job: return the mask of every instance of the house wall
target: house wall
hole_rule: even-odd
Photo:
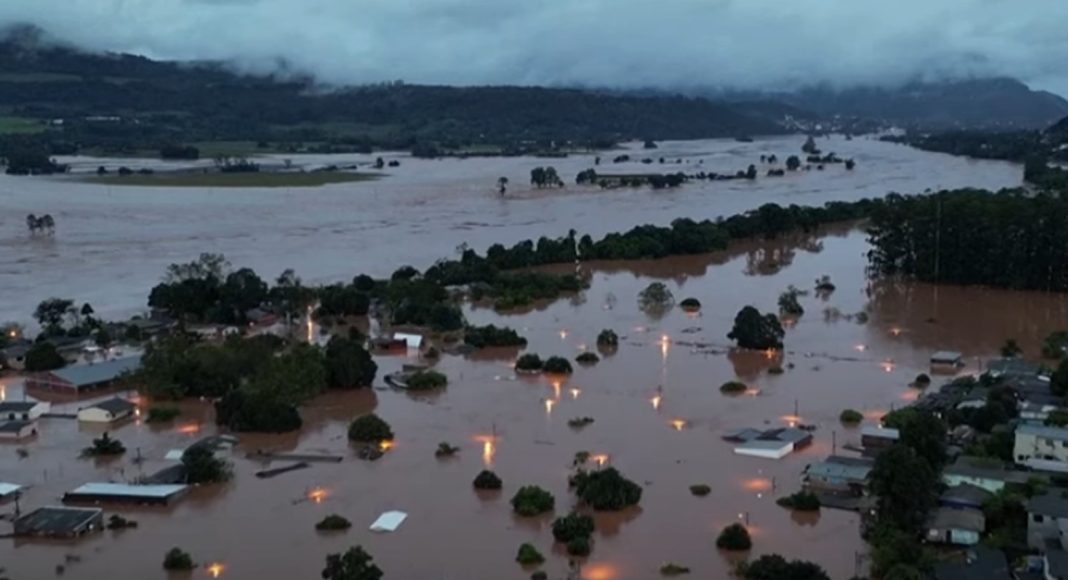
[[[933,528],[928,530],[927,535],[927,541],[934,543],[947,543],[955,545],[974,545],[978,543],[980,539],[980,534],[974,531],[959,529],[949,529]]]
[[[1068,441],[1059,441],[1017,431],[1014,446],[1014,456],[1017,464],[1024,465],[1036,469],[1064,472],[1068,472]]]
[[[943,481],[947,486],[951,487],[962,484],[968,484],[982,488],[993,493],[997,493],[1005,487],[1005,483],[1001,480],[947,473],[943,475]]]
[[[115,420],[111,413],[99,408],[92,407],[80,410],[78,413],[78,420],[88,422],[111,422]]]
[[[36,423],[27,425],[17,432],[8,431],[0,432],[0,439],[7,440],[20,440],[32,436],[36,431]]]
[[[1044,516],[1037,514],[1028,514],[1028,545],[1033,548],[1041,550],[1045,550],[1046,546],[1046,540],[1053,539],[1059,540],[1063,548],[1068,548],[1068,518],[1056,518],[1049,516]]]

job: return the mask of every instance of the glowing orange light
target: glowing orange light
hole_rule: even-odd
[[[577,388],[572,388],[571,390],[570,388],[570,393],[571,397],[573,400],[578,398],[581,392],[581,390]]]
[[[194,434],[200,431],[200,424],[190,424],[182,426],[178,429],[179,432],[185,434]]]
[[[225,568],[223,564],[215,562],[209,565],[207,568],[208,573],[213,577],[211,578],[217,578],[221,575]]]
[[[606,454],[600,454],[591,456],[592,460],[597,463],[598,467],[603,467],[607,462],[610,457]]]
[[[140,417],[141,415],[141,409],[139,408],[135,408],[134,415],[135,413],[135,417]]]
[[[612,580],[617,578],[617,570],[613,565],[606,563],[592,563],[584,566],[582,570],[582,580]]]
[[[559,399],[562,385],[561,381],[557,379],[553,379],[551,382],[554,390],[554,395],[556,399]]]
[[[0,401],[5,401],[6,399],[6,386],[2,385],[0,385]]]
[[[884,371],[884,372],[889,373],[893,371],[894,369],[894,363],[891,361],[886,361],[882,363],[882,367]]]
[[[766,359],[770,359],[774,358],[776,350],[768,348],[770,349],[765,350],[764,352]]]
[[[910,389],[903,392],[898,397],[906,401],[914,401],[918,399],[920,392],[914,389]]]
[[[769,491],[772,487],[771,479],[763,478],[752,478],[744,481],[743,486],[747,491],[760,492]]]
[[[652,397],[650,401],[654,409],[655,410],[659,410],[662,400],[662,396],[658,394]]]
[[[487,440],[483,442],[483,460],[486,466],[490,466],[492,464],[493,458],[495,454],[495,446],[492,440]]]
[[[323,488],[313,488],[308,494],[308,498],[318,504],[319,503],[328,496],[327,490]]]
[[[895,327],[890,329],[891,336],[892,335],[896,337],[898,336],[902,333],[902,329]]]
[[[744,394],[750,396],[754,396],[754,397],[760,394],[760,390],[756,388],[752,387],[748,387],[745,391]]]
[[[380,450],[384,452],[389,450],[393,448],[395,444],[392,440],[383,440],[379,442],[379,446]]]
[[[671,424],[675,430],[680,431],[686,426],[686,421],[682,419],[675,419],[671,421]]]
[[[873,409],[871,410],[867,410],[862,413],[865,418],[873,420],[878,421],[886,414],[886,411],[881,409]]]
[[[555,401],[551,399],[546,399],[544,403],[546,411],[547,414],[551,414]]]
[[[790,423],[798,423],[803,419],[798,415],[785,415],[780,418],[783,420]]]

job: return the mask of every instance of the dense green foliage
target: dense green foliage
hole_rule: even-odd
[[[603,329],[598,335],[596,342],[597,345],[602,348],[609,348],[609,349],[618,347],[619,341],[618,335],[612,329]]]
[[[324,355],[324,362],[326,369],[328,386],[335,388],[347,388],[368,387],[373,383],[378,367],[367,350],[358,341],[334,335],[327,344]]]
[[[473,486],[477,489],[484,490],[499,490],[502,486],[502,481],[494,472],[487,470],[482,470],[476,477],[473,482]]]
[[[350,521],[340,515],[332,514],[325,517],[315,525],[315,529],[321,531],[336,531],[349,529],[352,525]]]
[[[394,439],[394,434],[388,423],[373,413],[359,417],[350,424],[348,432],[348,438],[352,441],[363,443],[377,443]]]
[[[166,552],[163,562],[163,569],[170,571],[188,571],[193,569],[195,565],[189,553],[185,552],[179,548],[175,547]]]
[[[782,348],[783,344],[784,331],[777,317],[772,314],[762,314],[752,306],[745,306],[736,316],[733,327],[727,337],[737,343],[740,348],[764,350]]]
[[[544,368],[544,363],[538,355],[533,353],[528,353],[519,357],[516,361],[514,367],[517,371],[534,372],[540,371]]]
[[[742,580],[831,580],[826,572],[819,566],[810,562],[798,560],[788,561],[776,554],[763,555],[751,562],[746,562],[739,567],[739,573]]]
[[[727,394],[739,394],[744,392],[747,390],[747,386],[743,383],[738,381],[727,381],[720,386],[720,392]]]
[[[800,305],[799,297],[807,293],[791,285],[787,290],[780,294],[778,301],[780,311],[783,315],[796,316],[801,316],[804,312],[804,308]]]
[[[688,486],[692,495],[699,497],[703,497],[709,495],[711,492],[711,487],[706,484],[696,484]]]
[[[542,367],[543,371],[550,374],[556,374],[569,375],[573,373],[573,368],[569,361],[565,358],[557,356],[553,356],[546,359]]]
[[[45,341],[34,343],[25,355],[24,362],[25,371],[36,372],[54,370],[65,366],[66,362],[58,352],[52,343]]]
[[[1043,341],[1042,346],[1042,355],[1047,358],[1054,359],[1059,359],[1068,353],[1068,331],[1054,331],[1047,336]]]
[[[545,560],[544,556],[532,544],[524,543],[519,546],[515,560],[523,566],[535,566],[544,562]]]
[[[466,326],[464,333],[464,342],[476,348],[495,347],[523,347],[527,345],[527,340],[518,334],[514,329],[506,327],[497,327],[491,324],[484,326]]]
[[[124,454],[126,450],[125,446],[119,440],[111,438],[106,431],[100,438],[93,438],[92,445],[83,449],[82,455],[90,457],[113,456]]]
[[[146,420],[149,423],[166,422],[171,421],[178,417],[181,413],[181,411],[178,407],[170,406],[155,406],[148,409]]]
[[[684,299],[679,303],[680,307],[687,311],[694,312],[699,311],[701,307],[701,303],[697,298],[689,297]]]
[[[383,577],[383,573],[373,562],[373,557],[360,546],[355,546],[340,554],[331,554],[326,557],[326,564],[320,576],[324,580],[379,580]]]
[[[202,445],[193,445],[184,452],[181,459],[186,475],[186,481],[190,484],[203,484],[218,483],[228,481],[232,475],[231,465],[226,461],[216,457],[211,449]]]
[[[639,307],[644,311],[662,311],[667,309],[674,305],[674,296],[664,283],[657,282],[653,282],[640,292],[638,299]]]
[[[569,555],[579,557],[584,557],[589,555],[592,549],[592,539],[588,537],[577,537],[566,543],[566,550]]]
[[[555,502],[553,495],[549,492],[535,485],[521,487],[513,497],[511,503],[515,512],[522,516],[534,516],[554,510]]]
[[[216,421],[236,432],[248,432],[281,433],[295,431],[301,428],[303,421],[296,406],[272,396],[259,393],[244,388],[229,392],[215,403]]]
[[[589,538],[592,534],[595,528],[593,517],[572,512],[572,513],[554,520],[552,524],[552,533],[556,541],[560,542],[567,543],[577,538]]]
[[[598,511],[612,511],[621,510],[639,503],[642,495],[642,487],[623,476],[614,466],[599,470],[590,472],[579,470],[571,479],[570,483],[574,486],[576,494],[580,500],[590,507]]]
[[[742,551],[749,550],[752,546],[752,542],[748,531],[745,526],[739,523],[732,523],[724,528],[716,539],[716,546],[721,549],[733,551]]]
[[[805,491],[801,491],[788,496],[781,497],[776,500],[777,505],[797,511],[818,511],[821,505],[819,498],[814,494]]]
[[[841,412],[839,419],[841,423],[849,425],[854,425],[863,421],[864,417],[862,413],[853,409],[846,409]]]
[[[416,391],[428,390],[445,387],[448,383],[448,379],[446,375],[434,370],[423,370],[415,373],[408,377],[407,382],[408,389]]]
[[[587,351],[579,354],[576,358],[576,362],[582,365],[594,365],[600,361],[600,357],[596,354],[592,352]]]

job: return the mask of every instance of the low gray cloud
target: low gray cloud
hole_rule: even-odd
[[[891,84],[912,79],[1007,75],[1068,94],[1068,2],[1054,0],[716,0],[5,0],[0,3],[0,24],[34,23],[54,36],[93,50],[130,51],[164,59],[228,59],[245,70],[268,71],[284,60],[292,69],[310,72],[326,83],[348,84],[402,79],[408,82],[454,84],[554,84],[629,87],[675,87],[788,88],[820,81],[836,85]]]

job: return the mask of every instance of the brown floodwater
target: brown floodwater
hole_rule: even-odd
[[[847,227],[787,240],[741,244],[718,254],[644,262],[583,265],[593,285],[583,294],[510,316],[481,308],[466,311],[473,324],[510,324],[531,340],[526,351],[572,357],[592,345],[601,328],[614,328],[622,337],[618,352],[560,382],[546,377],[515,377],[510,367],[516,351],[485,351],[468,357],[446,356],[436,365],[452,379],[448,389],[430,396],[380,389],[322,396],[304,410],[306,427],[298,434],[244,437],[232,454],[236,477],[226,485],[199,489],[169,509],[114,509],[139,521],[139,529],[103,533],[72,543],[0,539],[0,563],[15,580],[52,578],[57,565],[65,565],[64,578],[165,579],[160,563],[167,548],[180,545],[202,563],[223,563],[222,579],[317,578],[326,554],[364,545],[389,578],[520,579],[530,576],[513,561],[519,544],[530,541],[549,557],[544,567],[553,579],[566,576],[568,559],[552,542],[549,518],[514,517],[507,501],[520,485],[537,484],[555,493],[559,516],[576,503],[566,484],[575,452],[585,449],[644,486],[640,509],[598,516],[592,555],[582,563],[583,579],[653,579],[666,561],[691,567],[694,578],[725,578],[738,555],[721,554],[713,543],[721,527],[746,519],[755,542],[751,556],[772,552],[819,562],[836,579],[852,576],[867,548],[858,535],[858,515],[828,509],[804,517],[776,506],[773,500],[797,490],[802,467],[859,438],[856,429],[844,429],[836,419],[843,408],[860,409],[869,421],[915,398],[917,391],[907,387],[935,349],[960,350],[973,370],[1011,336],[1033,356],[1046,332],[1068,327],[1068,305],[1062,295],[868,281],[865,275],[865,234]],[[63,492],[88,481],[122,480],[160,469],[164,452],[214,432],[209,408],[190,402],[174,426],[156,427],[134,422],[114,430],[131,452],[112,463],[78,459],[76,452],[101,431],[66,420],[43,420],[40,437],[24,445],[0,445],[0,479],[30,486],[23,499],[23,508],[57,503]],[[809,290],[822,274],[830,275],[838,289],[825,299],[810,294],[800,299],[807,312],[787,328],[785,353],[735,352],[725,337],[737,310],[748,303],[768,311],[788,284]],[[727,428],[783,426],[797,420],[818,426],[812,447],[778,461],[736,455],[720,437]],[[349,420],[372,409],[391,423],[397,435],[394,447],[378,462],[359,461],[344,437]],[[259,449],[339,453],[347,459],[263,480],[253,476],[264,464],[245,455]],[[698,315],[675,309],[654,318],[638,310],[637,293],[652,281],[664,281],[678,299],[695,296],[705,305]],[[375,534],[366,529],[382,511],[405,510],[410,518],[393,534]],[[505,480],[501,494],[476,494],[470,480],[488,466]],[[348,517],[355,527],[340,534],[317,534],[313,524],[331,512]],[[741,396],[721,395],[718,385],[739,377],[751,388]],[[455,458],[436,460],[433,451],[442,440],[462,448]],[[410,359],[379,356],[380,377]],[[580,431],[568,427],[568,419],[586,415],[596,421]],[[700,482],[712,486],[711,495],[694,498],[687,487]],[[18,381],[8,378],[3,394],[10,399],[22,397]],[[863,311],[871,315],[863,325],[845,316]],[[782,364],[785,374],[768,375],[769,367]],[[325,492],[318,502],[308,498],[316,488]],[[26,459],[16,457],[18,446],[30,451]],[[203,567],[192,578],[210,577]]]
[[[573,155],[562,160],[526,157],[419,160],[400,153],[382,155],[402,162],[400,167],[380,171],[382,179],[312,188],[161,188],[97,185],[70,178],[26,178],[0,175],[0,320],[29,321],[34,307],[43,297],[58,296],[91,303],[99,315],[115,317],[144,310],[147,290],[157,282],[168,264],[193,260],[202,252],[224,253],[235,266],[247,266],[272,279],[286,268],[293,268],[309,283],[349,280],[360,271],[382,277],[405,263],[423,268],[465,243],[480,251],[496,242],[511,244],[523,239],[565,235],[569,229],[598,236],[644,223],[666,224],[677,217],[714,218],[752,209],[766,203],[816,205],[831,201],[970,186],[996,189],[1021,185],[1021,166],[1002,162],[970,160],[921,151],[864,137],[847,141],[837,136],[820,140],[821,149],[858,160],[854,172],[835,165],[782,177],[720,182],[696,181],[674,190],[624,189],[606,191],[573,185],[577,172],[594,166],[594,154]],[[798,152],[804,137],[786,136],[739,143],[732,140],[665,142],[655,151],[642,151],[640,142],[627,145],[628,150],[602,153],[601,173],[668,171],[732,173],[758,161],[761,154],[775,154],[781,159]],[[79,174],[93,173],[98,166],[185,166],[151,160],[63,158]],[[297,167],[361,164],[366,168],[377,155],[292,156]],[[528,181],[531,168],[554,165],[568,185],[565,189],[533,190]],[[25,227],[26,214],[52,214],[58,223],[55,236],[30,238]],[[500,197],[495,184],[502,175],[510,180],[508,196]],[[615,165],[610,159],[625,151],[633,161]],[[643,157],[683,163],[642,165]],[[282,156],[265,158],[264,163],[280,163]]]

